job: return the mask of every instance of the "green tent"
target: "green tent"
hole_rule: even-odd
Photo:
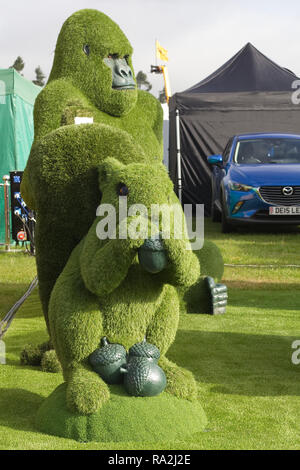
[[[9,69],[0,69],[0,174],[1,184],[3,175],[7,174],[11,171],[16,170],[24,170],[29,154],[33,138],[33,108],[36,96],[42,89],[23,77],[12,68]],[[3,188],[1,185],[0,190],[0,243],[4,243],[5,237],[4,208],[4,201]]]

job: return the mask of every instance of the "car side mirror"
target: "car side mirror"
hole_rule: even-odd
[[[207,160],[210,165],[222,165],[223,163],[223,159],[222,155],[218,155],[213,155],[208,157]]]

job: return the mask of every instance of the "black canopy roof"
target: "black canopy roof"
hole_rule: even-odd
[[[278,65],[271,60],[254,47],[251,43],[247,43],[244,47],[229,60],[208,77],[184,92],[187,93],[201,93],[263,91],[286,91],[291,90],[291,84],[296,78],[294,73]]]

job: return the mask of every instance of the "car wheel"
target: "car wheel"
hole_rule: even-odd
[[[211,210],[211,214],[212,222],[220,222],[221,220],[221,214],[217,207],[216,206],[214,202],[212,202]]]
[[[233,231],[233,227],[232,224],[229,223],[227,218],[226,215],[226,207],[224,201],[224,197],[222,193],[222,208],[221,217],[222,229],[222,233],[229,233]]]
[[[211,209],[211,214],[212,222],[220,222],[221,220],[221,213],[219,209],[217,208],[215,203],[216,195],[215,185],[213,179],[212,180],[211,186],[212,188],[212,192],[211,190],[212,195]]]

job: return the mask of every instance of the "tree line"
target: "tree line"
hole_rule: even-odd
[[[36,77],[35,80],[32,80],[33,83],[38,86],[43,87],[45,84],[45,79],[46,77],[43,72],[40,66],[39,66],[35,69],[35,73]],[[9,68],[13,68],[23,76],[22,72],[25,66],[25,62],[23,60],[21,56],[18,56],[11,67]]]
[[[139,71],[136,76],[137,85],[139,89],[143,89],[148,92],[152,89],[152,85],[148,80],[147,75],[143,71]],[[45,85],[45,79],[46,77],[43,72],[39,65],[35,70],[36,79],[31,81],[36,85],[42,87]],[[22,72],[25,66],[25,62],[23,60],[21,56],[18,56],[10,68],[13,68],[23,76]],[[164,89],[159,92],[158,98],[161,103],[165,103],[166,99]]]

